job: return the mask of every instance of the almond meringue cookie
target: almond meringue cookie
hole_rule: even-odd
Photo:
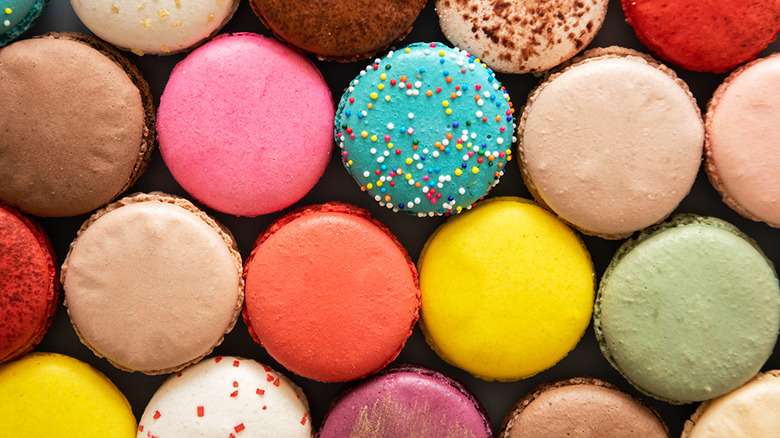
[[[168,378],[157,391],[148,404],[139,422],[137,438],[206,437],[309,438],[313,433],[307,400],[300,388],[281,374],[268,367],[253,360],[230,356],[218,356],[206,359]]]
[[[550,76],[532,92],[523,112],[518,134],[521,169],[525,183],[534,198],[583,233],[609,239],[624,238],[636,231],[661,221],[671,214],[691,189],[700,167],[704,138],[704,125],[696,102],[685,83],[676,77],[673,71],[646,55],[624,48],[591,49],[572,64]]]
[[[217,33],[232,16],[238,6],[239,0],[70,0],[73,8],[79,18],[87,28],[100,38],[122,49],[131,51],[140,56],[146,54],[165,55],[187,50]]]
[[[608,0],[525,0],[503,1],[465,0],[436,0],[436,7],[439,17],[439,23],[444,34],[453,44],[465,49],[480,58],[499,73],[517,73],[540,72],[554,67],[569,59],[588,45],[594,38],[606,16]]]

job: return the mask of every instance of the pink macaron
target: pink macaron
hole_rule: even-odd
[[[158,114],[158,139],[163,159],[177,182],[196,199],[215,210],[240,216],[256,216],[281,210],[302,198],[317,182],[327,166],[333,146],[333,123],[335,110],[330,91],[321,74],[310,61],[279,42],[256,34],[242,33],[218,37],[192,52],[174,68],[161,98]]]

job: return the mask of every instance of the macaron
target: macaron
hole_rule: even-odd
[[[418,262],[422,298],[421,327],[429,345],[443,360],[484,380],[512,381],[532,376],[553,366],[567,355],[578,343],[590,321],[595,291],[594,271],[589,254],[579,237],[555,216],[530,201],[513,197],[499,197],[482,202],[467,213],[453,217],[438,228],[426,242]]]
[[[217,33],[232,17],[239,4],[239,0],[191,0],[187,1],[175,0],[113,0],[109,2],[101,0],[71,0],[71,4],[76,14],[83,24],[98,37],[124,50],[128,50],[139,56],[146,54],[163,55],[185,51],[199,44]]]
[[[490,2],[478,0],[435,0],[441,30],[452,43],[471,52],[500,73],[518,73],[541,72],[554,67],[569,59],[590,44],[604,21],[607,10],[608,0],[593,0],[545,2],[534,1]]]
[[[401,40],[410,32],[417,17],[428,0],[391,0],[380,2],[368,0],[330,0],[314,2],[303,0],[250,0],[251,7],[263,24],[280,40],[305,53],[313,55],[322,60],[345,62],[351,62],[366,59],[383,50],[392,44]]]
[[[136,435],[136,421],[130,405],[125,397],[109,379],[86,363],[62,354],[34,352],[15,361],[0,365],[0,423],[7,436],[77,438],[102,438],[106,437],[131,438]]]
[[[581,438],[670,438],[667,428],[657,413],[638,400],[609,383],[595,378],[579,377],[545,383],[538,386],[522,398],[505,418],[500,438],[529,438],[533,437],[564,438],[574,436]]]
[[[655,398],[676,404],[696,402],[721,396],[739,387],[755,375],[773,352],[780,326],[780,287],[773,267],[754,242],[732,225],[717,218],[680,215],[667,222],[649,228],[622,245],[612,260],[601,281],[595,305],[594,327],[602,352],[611,364],[640,391]]]
[[[768,57],[758,59],[735,71],[718,87],[709,103],[705,118],[706,124],[705,151],[707,173],[711,182],[721,195],[725,203],[743,216],[753,220],[762,221],[776,228],[780,227],[780,175],[777,171],[780,167],[780,138],[777,134],[777,129],[780,124],[780,65],[780,54],[774,54]]]
[[[470,207],[497,183],[511,157],[514,127],[513,108],[506,90],[498,81],[490,68],[467,52],[437,43],[416,43],[390,53],[368,66],[352,81],[340,100],[336,117],[336,140],[341,149],[342,161],[359,186],[384,207],[418,216],[428,216],[457,213]]]
[[[235,324],[243,302],[243,285],[241,259],[234,240],[229,231],[185,199],[160,193],[139,193],[122,199],[95,213],[81,226],[62,267],[62,282],[65,293],[65,302],[73,325],[82,342],[100,357],[104,357],[119,369],[154,374],[170,373],[197,361],[212,351]]]
[[[363,437],[401,438],[412,437],[457,437],[488,438],[493,436],[488,419],[480,403],[468,389],[458,382],[436,371],[415,365],[400,365],[372,377],[345,391],[333,401],[317,434],[318,438]]]
[[[262,345],[272,357],[288,370],[303,377],[324,382],[337,382],[357,379],[382,369],[399,354],[417,321],[420,301],[416,270],[406,251],[387,227],[375,219],[365,210],[343,203],[327,203],[296,210],[278,219],[258,238],[245,266],[246,290],[245,321],[254,339]]]
[[[523,112],[518,131],[520,164],[525,184],[536,200],[583,233],[609,239],[625,238],[636,231],[665,219],[689,192],[696,178],[701,160],[704,137],[704,127],[697,104],[685,83],[668,68],[647,56],[628,49],[613,47],[588,51],[570,65],[552,74],[531,93]]]
[[[48,0],[5,0],[0,11],[0,47],[4,46],[24,33],[33,25],[35,20],[39,17],[48,4]]]
[[[196,199],[213,209],[238,216],[256,216],[278,211],[295,203],[311,189],[323,174],[331,156],[334,107],[329,89],[321,74],[311,62],[279,42],[256,34],[242,33],[218,37],[194,51],[176,65],[161,97],[158,115],[158,139],[163,159],[176,181]]]
[[[37,222],[0,202],[0,363],[17,358],[26,353],[38,344],[51,324],[59,304],[60,288],[55,255],[47,235]]]
[[[86,35],[74,33],[58,33],[17,42],[0,49],[0,106],[5,110],[0,122],[0,135],[3,139],[3,155],[0,162],[0,199],[26,212],[39,216],[72,216],[89,212],[106,204],[128,189],[143,172],[154,148],[154,111],[152,98],[148,85],[137,68],[110,46]]]
[[[741,0],[620,0],[626,16],[626,20],[633,28],[640,41],[661,58],[687,70],[721,73],[752,59],[762,50],[775,40],[780,29],[780,8],[774,0],[745,1]]]
[[[681,438],[713,438],[727,436],[731,437],[760,438],[775,436],[780,428],[780,419],[777,415],[777,410],[780,405],[780,371],[772,370],[765,373],[760,373],[744,385],[727,394],[712,400],[703,402],[685,424]]]
[[[159,388],[146,406],[138,427],[137,438],[157,437],[161,438],[189,436],[218,437],[242,437],[309,438],[313,433],[307,400],[300,388],[282,374],[253,360],[230,356],[218,356],[204,359],[200,362],[170,376]]]

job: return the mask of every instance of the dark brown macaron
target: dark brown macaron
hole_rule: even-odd
[[[505,419],[500,434],[500,438],[523,438],[532,437],[561,438],[575,436],[579,438],[669,438],[668,429],[656,412],[610,383],[590,377],[579,377],[542,384],[523,397],[513,408]]]
[[[38,38],[19,41],[0,49],[0,106],[4,112],[0,122],[0,199],[28,213],[51,217],[73,216],[91,211],[106,204],[128,189],[144,171],[153,151],[155,139],[155,113],[151,92],[139,69],[111,46],[92,37],[77,33],[50,33]]]
[[[428,0],[390,0],[379,2],[368,0],[324,0],[315,2],[304,0],[250,0],[251,7],[264,25],[279,39],[303,52],[315,55],[320,60],[351,62],[368,58],[379,52],[408,35],[417,17]]]

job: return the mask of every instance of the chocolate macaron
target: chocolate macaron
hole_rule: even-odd
[[[98,211],[83,224],[71,246],[62,268],[62,279],[66,305],[75,330],[85,345],[120,369],[155,374],[173,372],[199,360],[212,350],[234,326],[243,302],[243,287],[241,259],[234,240],[229,231],[185,199],[160,193],[139,193],[119,200]]]
[[[261,21],[280,40],[322,60],[350,62],[368,58],[401,40],[409,33],[416,18],[428,0],[391,0],[380,2],[369,0],[326,0],[313,2],[306,0],[249,0],[252,8]]]
[[[578,438],[666,438],[670,436],[667,428],[656,412],[608,382],[593,378],[579,377],[541,384],[523,397],[505,418],[500,438],[564,438],[574,436]]]
[[[10,207],[0,202],[0,362],[17,358],[26,353],[39,343],[52,322],[59,303],[60,288],[54,251],[45,232],[33,219],[29,218]]]
[[[148,85],[134,65],[110,46],[92,37],[75,33],[59,33],[17,42],[0,49],[0,108],[5,109],[0,124],[0,199],[26,212],[41,216],[72,216],[88,212],[108,203],[130,187],[144,171],[154,146],[154,107]]]

